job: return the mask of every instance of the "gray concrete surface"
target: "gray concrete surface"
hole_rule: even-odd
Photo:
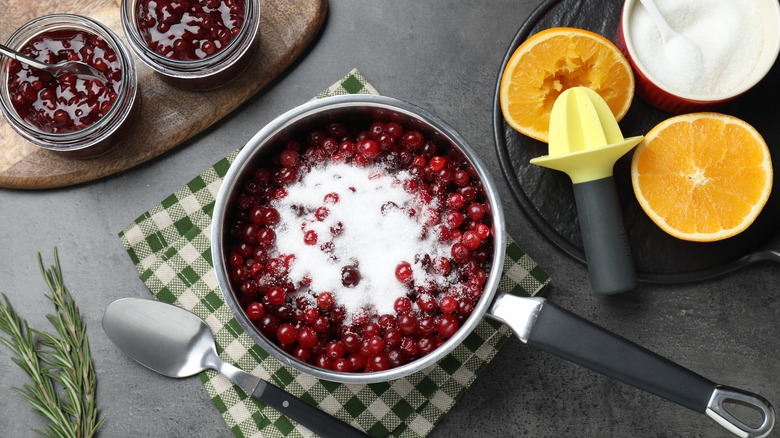
[[[104,307],[120,297],[150,297],[117,238],[117,233],[138,215],[247,140],[270,119],[304,101],[357,66],[383,94],[405,99],[431,110],[453,125],[475,146],[497,180],[504,200],[511,235],[552,277],[550,300],[657,352],[713,380],[762,394],[776,405],[780,403],[780,303],[777,298],[780,270],[776,264],[757,265],[715,281],[679,286],[641,286],[633,292],[606,299],[589,292],[586,269],[555,248],[532,227],[513,200],[501,173],[492,138],[492,98],[497,75],[504,53],[518,28],[538,4],[539,0],[425,1],[370,2],[362,0],[333,0],[323,33],[305,56],[274,83],[215,126],[170,153],[125,173],[76,187],[41,191],[0,191],[0,288],[32,325],[46,327],[44,315],[50,309],[36,264],[37,251],[50,261],[53,247],[58,246],[66,278],[86,320],[99,381],[98,400],[106,420],[101,437],[228,437],[232,436],[198,379],[176,380],[160,377],[133,363],[112,345],[99,326]],[[531,437],[727,437],[732,435],[703,415],[608,379],[511,339],[435,430],[430,437],[526,436]],[[32,413],[23,398],[9,388],[25,382],[25,377],[11,361],[6,348],[0,348],[0,437],[31,437],[44,423]]]

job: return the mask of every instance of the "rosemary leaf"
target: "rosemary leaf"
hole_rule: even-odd
[[[50,438],[90,438],[94,436],[103,421],[96,403],[96,375],[90,352],[86,328],[76,304],[65,285],[56,248],[54,253],[55,265],[45,269],[40,253],[38,256],[39,267],[50,292],[46,297],[54,304],[54,313],[45,315],[55,331],[49,332],[33,329],[16,313],[7,297],[3,294],[5,304],[0,303],[0,330],[8,336],[0,338],[0,342],[10,349],[13,354],[12,359],[28,376],[32,382],[14,389],[27,400],[33,412],[49,421],[45,430],[34,430],[41,435]]]

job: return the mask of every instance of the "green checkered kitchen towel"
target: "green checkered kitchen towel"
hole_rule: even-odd
[[[206,321],[215,334],[217,348],[222,358],[276,385],[373,436],[421,437],[426,436],[493,357],[511,334],[509,328],[485,318],[461,345],[435,365],[405,378],[385,383],[361,385],[346,385],[320,380],[285,366],[255,344],[234,319],[219,290],[211,259],[209,231],[214,204],[222,179],[238,151],[235,151],[142,215],[118,235],[144,282],[158,300],[174,304],[194,313]],[[210,370],[199,375],[207,391],[236,437],[311,437],[311,432],[250,397],[219,374]],[[550,278],[509,238],[506,259],[500,289],[522,295],[536,295]],[[377,93],[357,70],[353,70],[333,86],[316,97],[350,93]]]

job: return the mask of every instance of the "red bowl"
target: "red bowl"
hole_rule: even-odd
[[[654,76],[642,63],[631,40],[630,18],[635,9],[642,7],[637,0],[627,0],[624,2],[616,37],[616,45],[626,57],[635,73],[636,87],[636,95],[655,108],[671,113],[678,114],[696,111],[709,111],[717,108],[743,94],[762,80],[773,66],[780,52],[780,4],[775,0],[763,0],[756,2],[764,23],[763,49],[758,59],[756,67],[742,83],[729,93],[714,95],[697,95],[674,90]]]

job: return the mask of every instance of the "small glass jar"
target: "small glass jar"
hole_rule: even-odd
[[[166,17],[156,17],[154,11],[147,11],[144,6],[147,0],[123,0],[121,7],[122,26],[130,46],[142,61],[159,74],[164,81],[179,88],[198,91],[218,88],[233,80],[243,72],[252,60],[259,42],[260,5],[259,0],[245,0],[240,27],[236,26],[229,40],[225,38],[220,41],[213,36],[194,35],[202,32],[209,25],[203,23],[203,16],[211,15],[221,20],[227,15],[227,10],[236,7],[236,0],[211,0],[200,3],[198,12],[175,10],[180,5],[169,0],[160,0],[151,3]],[[179,40],[185,41],[182,52],[199,53],[199,57],[182,58],[172,51],[176,44],[182,44]],[[200,41],[209,41],[217,44],[218,49],[210,54],[200,51]],[[161,8],[160,2],[170,2]],[[160,43],[149,41],[156,37]],[[153,50],[152,45],[158,45],[158,50]]]
[[[9,39],[6,45],[18,51],[28,44],[40,44],[41,40],[56,41],[63,37],[77,44],[84,50],[72,51],[84,62],[84,53],[91,57],[91,65],[102,63],[114,79],[98,79],[74,75],[53,77],[4,56],[0,61],[0,105],[3,115],[13,129],[25,139],[43,148],[75,158],[89,158],[108,152],[124,138],[137,114],[139,105],[136,69],[130,53],[116,34],[104,25],[87,17],[70,14],[53,14],[37,18],[20,27]],[[20,114],[15,105],[23,105],[17,93],[27,93],[25,103],[42,114],[48,110],[45,117],[38,119]],[[96,105],[98,91],[101,105],[105,105],[107,110],[100,109],[100,115],[90,110],[85,115],[81,105]],[[97,81],[108,88],[110,80],[112,89],[92,91],[91,100],[87,96],[92,81]],[[68,116],[67,129],[53,123],[57,118],[56,110]],[[39,60],[46,62],[45,55],[46,50],[37,50]],[[44,122],[54,113],[51,126]],[[30,82],[25,81],[32,76],[39,78]]]

